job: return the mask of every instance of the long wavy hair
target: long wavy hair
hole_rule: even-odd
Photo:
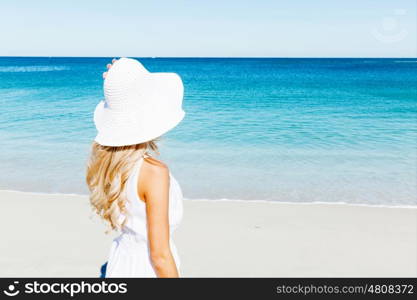
[[[149,151],[158,152],[158,148],[155,139],[144,143],[126,146],[115,147],[111,146],[103,146],[93,141],[90,158],[87,165],[86,180],[90,193],[90,202],[95,212],[106,221],[108,222],[112,230],[121,230],[126,222],[126,217],[122,223],[119,218],[122,213],[127,216],[126,209],[126,198],[125,187],[131,171],[134,165],[139,159],[145,155],[149,155]]]

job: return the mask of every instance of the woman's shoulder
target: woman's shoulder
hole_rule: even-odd
[[[168,165],[163,162],[162,161],[150,156],[148,156],[144,158],[144,165],[152,171],[157,172],[164,172],[169,171]]]
[[[158,198],[160,195],[160,193],[165,193],[169,190],[170,182],[170,174],[169,169],[167,165],[161,161],[151,157],[145,157],[142,165],[140,175],[138,179],[138,194],[141,199],[146,199],[150,194],[154,198]]]
[[[169,179],[169,176],[170,172],[168,166],[163,162],[159,160],[152,157],[145,157],[144,160],[141,172],[145,175],[144,178],[151,180],[155,179],[156,180],[163,180],[164,178]]]

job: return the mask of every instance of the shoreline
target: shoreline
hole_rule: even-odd
[[[240,199],[229,199],[225,198],[217,199],[213,199],[195,198],[197,199],[184,198],[185,201],[208,202],[233,202],[256,203],[281,204],[290,205],[330,205],[353,206],[365,207],[386,208],[413,209],[417,209],[417,205],[397,205],[375,204],[356,203],[340,202],[326,202],[322,201],[302,202],[279,201],[271,200],[267,200],[257,199],[259,200],[252,199],[248,200]],[[79,197],[88,197],[88,194],[64,193],[52,193],[42,192],[22,191],[16,190],[0,189],[0,193],[4,192],[40,195],[70,196]]]

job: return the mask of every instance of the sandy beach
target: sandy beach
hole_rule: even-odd
[[[338,204],[289,204],[261,202],[184,200],[184,217],[182,225],[174,237],[181,256],[181,272],[184,277],[345,277],[417,276],[417,208],[400,208],[361,206]],[[0,277],[98,277],[100,265],[105,262],[113,235],[104,234],[106,227],[91,212],[87,196],[27,193],[10,191],[0,191],[2,242],[0,246]]]

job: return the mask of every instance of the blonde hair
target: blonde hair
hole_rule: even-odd
[[[109,223],[111,230],[120,230],[126,224],[126,219],[121,223],[119,217],[122,213],[126,215],[126,203],[125,188],[127,180],[134,165],[140,158],[147,154],[149,150],[156,152],[158,151],[155,139],[151,141],[134,145],[116,147],[110,146],[103,146],[95,142],[93,142],[90,156],[87,167],[86,179],[88,187],[90,191],[90,201],[93,208],[96,213]]]

